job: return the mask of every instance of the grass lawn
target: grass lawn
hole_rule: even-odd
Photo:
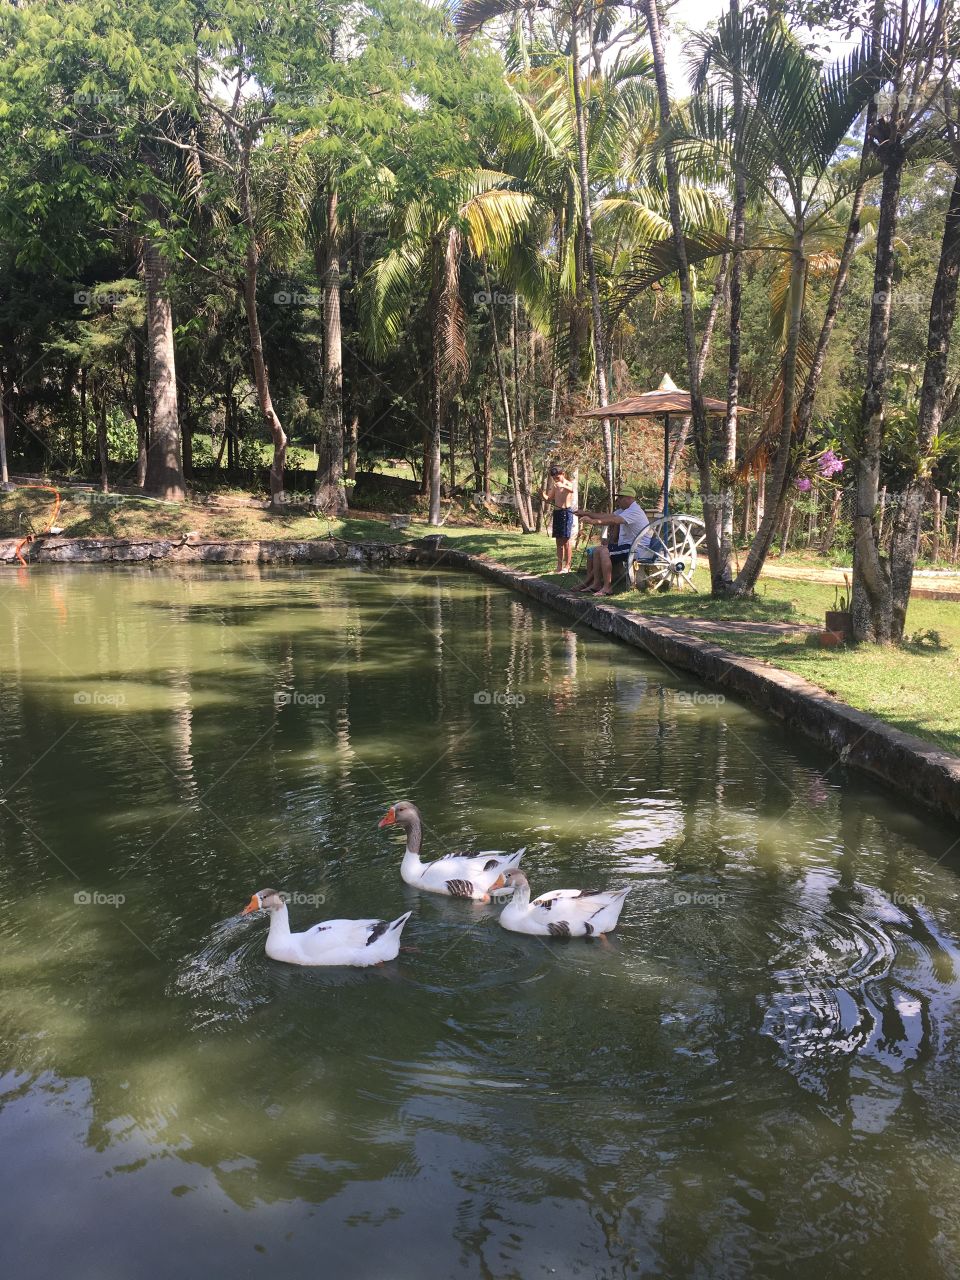
[[[277,516],[257,507],[167,503],[140,497],[107,494],[104,502],[99,495],[80,490],[62,490],[63,504],[56,521],[68,537],[112,537],[129,539],[178,538],[195,530],[202,539],[244,540],[249,539],[307,539],[333,537],[361,540],[402,541],[409,535],[390,529],[389,522],[351,517],[329,520],[300,506],[291,506],[289,511]],[[44,528],[52,511],[51,498],[47,494],[26,490],[0,494],[0,537],[14,537]]]
[[[805,635],[710,632],[712,643],[798,673],[841,699],[960,755],[960,603],[917,600],[909,608],[906,645],[884,649],[870,647],[830,650],[808,647]],[[166,504],[135,497],[102,503],[79,491],[67,493],[58,522],[70,537],[112,536],[125,538],[178,537],[194,529],[204,538],[230,539],[338,537],[353,540],[401,541],[429,532],[428,526],[416,520],[408,532],[392,530],[386,520],[352,517],[330,520],[294,508],[281,516],[250,508]],[[710,599],[706,572],[697,570],[699,593],[615,596],[613,604],[639,613],[709,619],[715,622],[746,620],[822,624],[824,611],[834,605],[834,585],[769,577],[762,579],[755,597],[740,602]],[[477,554],[483,554],[526,572],[548,574],[556,562],[552,541],[543,535],[523,535],[512,529],[448,524],[443,528],[446,544]],[[44,527],[51,509],[47,495],[18,492],[0,495],[0,536],[11,537]],[[822,568],[825,562],[813,556],[807,563]]]

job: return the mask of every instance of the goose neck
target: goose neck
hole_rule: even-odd
[[[407,853],[415,855],[419,858],[422,844],[422,826],[419,815],[410,815],[403,824],[406,832],[406,847]]]
[[[269,935],[275,938],[290,938],[290,931],[288,911],[285,902],[281,907],[270,912]]]

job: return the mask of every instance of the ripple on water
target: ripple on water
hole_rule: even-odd
[[[239,932],[237,918],[231,918],[216,925],[202,949],[185,959],[178,972],[168,985],[167,994],[188,996],[191,1002],[194,1028],[208,1027],[244,1018],[254,1009],[269,1002],[268,984],[264,980],[263,939],[250,930]]]
[[[956,993],[955,952],[938,934],[934,922],[915,906],[903,913],[878,891],[862,886],[840,888],[838,878],[817,872],[806,877],[801,900],[791,900],[788,910],[769,926],[768,935],[778,946],[771,960],[773,990],[761,997],[764,1007],[762,1031],[776,1041],[791,1072],[806,1089],[829,1098],[834,1075],[853,1090],[847,1101],[867,1128],[882,1125],[896,1107],[900,1090],[891,1091],[892,1078],[935,1052],[941,1009]],[[855,1060],[858,1071],[846,1077],[835,1069]],[[869,1105],[863,1094],[875,1095]]]

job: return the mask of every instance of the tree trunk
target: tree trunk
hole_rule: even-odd
[[[495,306],[491,300],[490,315],[496,369],[507,438],[508,467],[517,511],[523,531],[527,533],[532,532],[532,524],[525,520],[525,516],[522,491],[517,462],[516,444],[511,415],[510,400],[500,347],[496,319]],[[484,272],[487,297],[493,298],[487,269],[484,264]]]
[[[780,551],[780,558],[788,550],[793,516],[795,508],[795,504],[791,501],[786,504],[786,509],[783,516],[782,523],[782,537]]]
[[[832,548],[843,497],[843,491],[838,489],[833,496],[830,508],[827,526],[820,543],[820,555],[827,555]]]
[[[483,404],[483,450],[482,473],[482,488],[484,501],[489,503],[491,495],[490,481],[493,429],[493,413],[492,406],[488,398],[485,398]]]
[[[182,467],[185,480],[193,479],[193,443],[194,427],[190,416],[186,413],[182,426]]]
[[[664,149],[664,163],[672,232],[680,283],[683,324],[694,435],[701,475],[701,486],[705,484],[704,519],[707,535],[707,547],[712,581],[721,585],[724,578],[723,568],[720,564],[716,514],[710,503],[709,441],[701,392],[694,316],[692,283],[687,256],[680,206],[679,175],[672,147]],[[644,4],[658,96],[661,129],[667,129],[671,121],[671,107],[657,0],[644,0]]]
[[[346,477],[351,483],[356,481],[358,450],[359,422],[359,415],[355,412],[351,412],[349,419],[349,426],[347,431],[346,448]]]
[[[84,473],[86,471],[87,462],[90,457],[88,400],[87,391],[87,373],[85,368],[81,366],[80,375],[80,406],[81,428],[81,447]]]
[[[186,496],[181,457],[181,439],[178,409],[172,308],[168,288],[168,266],[155,243],[147,236],[143,254],[146,291],[147,332],[150,397],[149,447],[147,451],[144,487],[147,492],[168,500],[180,501]],[[146,199],[148,213],[154,205],[159,216],[159,205],[152,196]]]
[[[927,352],[920,395],[915,456],[916,470],[896,509],[890,551],[890,639],[899,642],[903,636],[920,531],[923,506],[930,488],[929,472],[931,451],[942,423],[947,394],[947,370],[952,330],[957,312],[958,286],[960,279],[960,174],[958,170],[946,213],[940,254],[928,321]]]
[[[801,220],[795,230],[788,300],[790,317],[787,344],[782,363],[782,409],[779,438],[770,478],[772,493],[768,493],[764,476],[764,508],[757,533],[750,547],[745,563],[733,587],[739,595],[753,591],[783,512],[783,502],[788,481],[793,440],[796,397],[796,375],[802,320],[807,265],[805,254],[803,225]],[[761,506],[758,497],[758,517]]]
[[[590,291],[594,346],[594,359],[599,403],[602,408],[609,404],[606,374],[606,353],[593,240],[592,212],[586,132],[580,72],[580,61],[577,16],[571,24],[571,66],[576,124],[578,172],[582,211],[583,242]],[[614,492],[612,437],[610,419],[605,417],[602,421],[602,434],[609,509],[613,508]]]
[[[314,505],[328,515],[345,512],[347,505],[343,482],[344,439],[340,259],[340,235],[338,213],[338,194],[332,179],[327,196],[326,232],[322,248],[318,247],[319,266],[323,288],[324,346],[323,357],[323,427],[318,449],[318,463],[313,497]]]
[[[424,443],[422,488],[428,495],[429,522],[431,526],[439,526],[441,519],[441,482],[442,470],[441,437],[444,410],[443,359],[443,336],[439,321],[444,283],[444,250],[435,244],[432,255],[432,276],[430,297],[432,360],[429,382],[430,390],[430,408]]]
[[[265,362],[257,299],[257,290],[260,258],[253,213],[250,175],[252,138],[246,137],[242,146],[240,168],[240,196],[241,214],[247,237],[246,256],[243,295],[250,340],[251,356],[258,403],[271,437],[274,452],[269,476],[271,505],[274,510],[282,510],[284,505],[284,473],[288,439],[272,403],[268,370]]]
[[[939,490],[933,489],[932,494],[932,507],[933,515],[931,557],[931,563],[936,564],[940,556],[941,524],[941,495]]]
[[[520,356],[520,317],[518,296],[514,292],[511,310],[511,327],[510,338],[513,366],[513,402],[514,408],[513,423],[517,463],[517,475],[522,507],[520,513],[522,526],[525,532],[533,532],[536,527],[532,497],[532,479],[523,406],[521,361]]]
[[[455,401],[448,416],[448,458],[450,497],[453,498],[457,486],[456,469],[456,437],[458,421],[457,402]]]
[[[148,407],[149,389],[149,381],[146,368],[146,335],[138,331],[134,338],[135,394],[137,437],[137,456],[136,481],[138,488],[144,489],[146,482],[149,442],[149,411]]]
[[[853,193],[845,240],[812,360],[798,408],[793,432],[798,448],[804,445],[812,422],[817,393],[822,379],[829,342],[848,280],[852,261],[858,243],[869,169],[873,130],[877,115],[877,99],[876,94],[867,110],[857,186]],[[743,595],[752,592],[760,573],[769,543],[758,548],[758,554],[754,557],[752,545],[743,567],[733,584],[732,593]],[[875,82],[879,86],[878,72],[881,28],[885,9],[884,0],[874,0],[872,24],[872,44]],[[757,508],[757,542],[769,526],[764,521],[767,502],[765,473],[758,483]],[[770,496],[776,509],[774,519],[785,501],[791,476],[789,465],[784,472],[781,487]]]
[[[9,476],[7,452],[6,425],[5,398],[1,381],[0,383],[0,490],[9,491],[13,487],[10,482]]]
[[[108,469],[107,411],[105,388],[101,388],[101,393],[96,408],[96,434],[97,450],[100,473],[100,491],[105,494],[109,492]]]
[[[734,519],[733,475],[736,462],[737,430],[737,408],[740,392],[742,287],[742,261],[745,232],[747,194],[745,177],[738,167],[734,179],[734,199],[732,217],[733,246],[729,285],[727,408],[721,443],[721,480],[718,497],[719,546],[717,560],[719,573],[718,580],[712,584],[714,594],[727,593],[733,585]],[[742,66],[738,47],[733,83],[734,112],[733,129],[735,138],[740,134],[742,111]],[[739,0],[731,0],[731,14],[735,27],[739,30]]]
[[[881,452],[884,440],[884,407],[894,265],[894,247],[903,161],[903,150],[887,150],[883,173],[866,365],[866,382],[861,404],[860,423],[862,438],[856,476],[856,497],[853,521],[854,534],[853,581],[851,610],[854,635],[859,640],[869,640],[879,643],[889,642],[893,634],[893,620],[889,561],[881,553],[877,534],[876,513],[880,482]]]

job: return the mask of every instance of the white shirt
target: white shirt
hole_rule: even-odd
[[[629,546],[635,539],[650,523],[649,519],[644,511],[634,500],[627,508],[618,512],[624,523],[612,526],[612,531],[616,530],[618,545]]]

